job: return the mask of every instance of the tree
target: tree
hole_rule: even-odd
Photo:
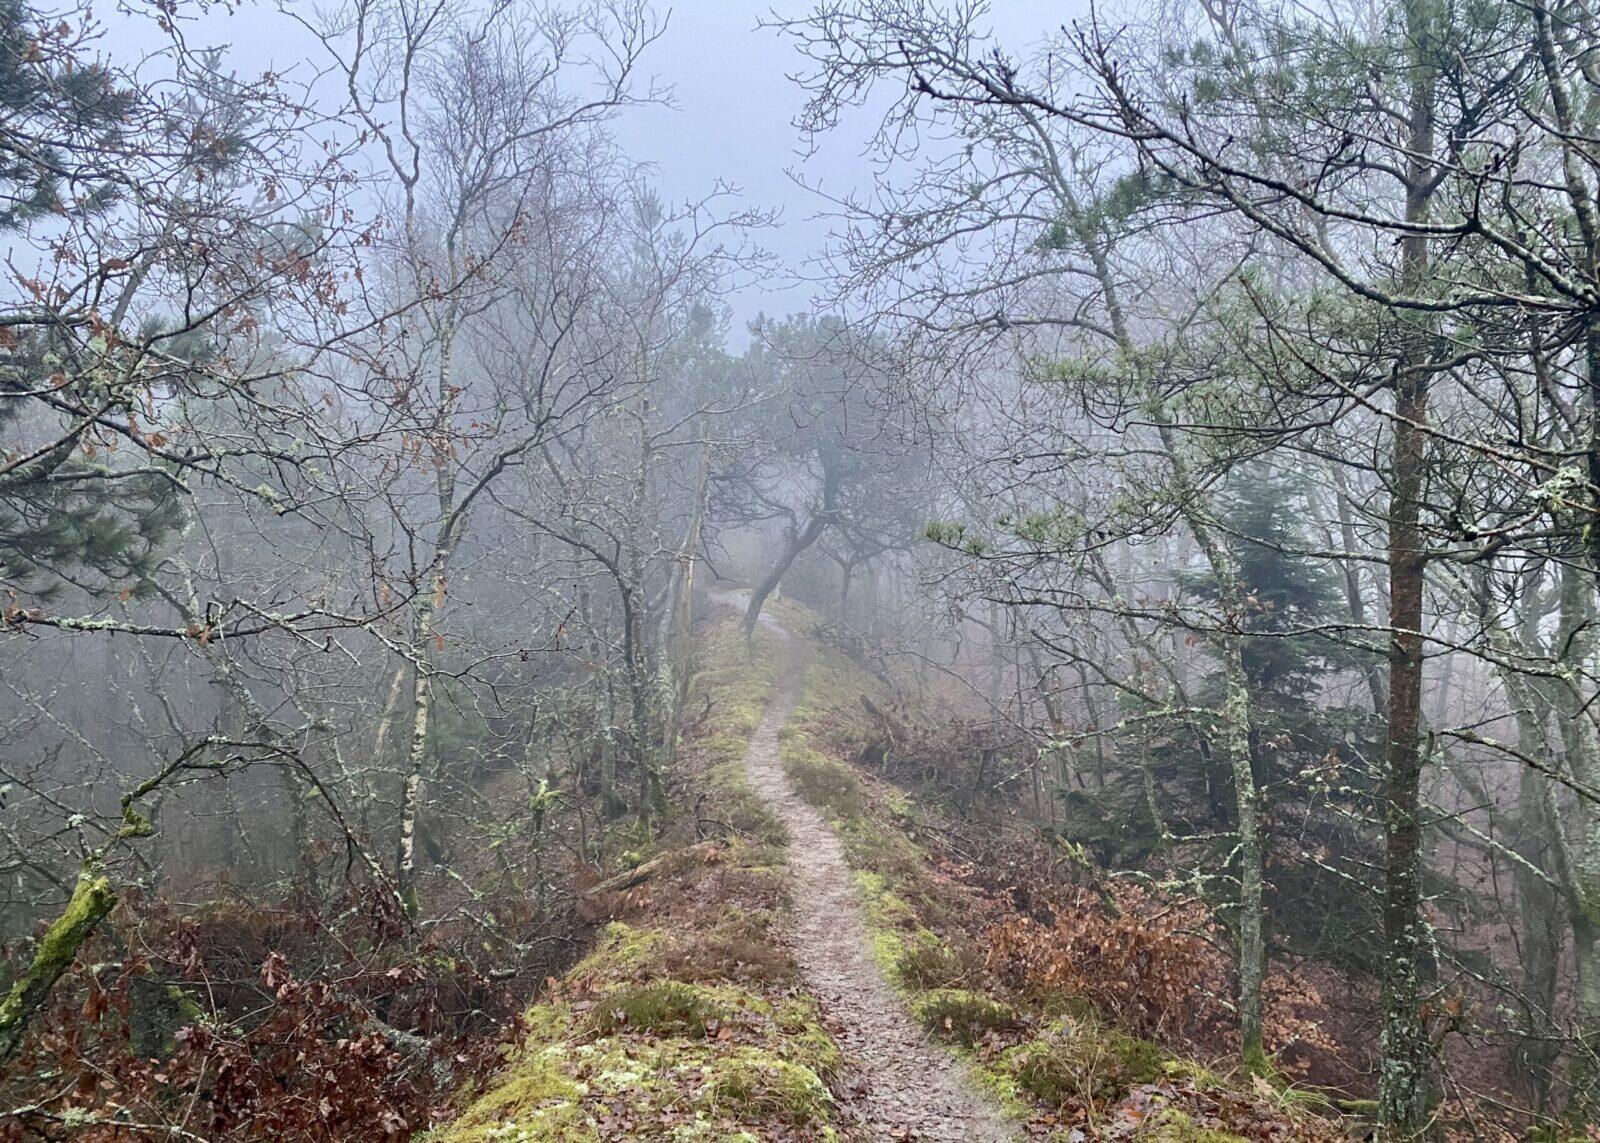
[[[796,316],[782,322],[763,322],[756,328],[757,338],[741,363],[756,397],[744,422],[748,442],[712,474],[716,516],[750,526],[777,521],[782,539],[777,556],[753,588],[743,623],[747,636],[753,632],[765,602],[800,556],[829,531],[867,535],[890,474],[903,468],[906,452],[896,433],[894,410],[875,402],[870,381],[886,367],[878,348],[837,319]]]
[[[412,665],[408,744],[398,821],[394,878],[410,912],[416,912],[417,828],[438,766],[432,750],[435,682],[451,573],[476,504],[504,474],[536,459],[544,442],[586,416],[622,379],[606,347],[591,336],[599,264],[577,257],[587,241],[602,240],[606,208],[614,171],[607,141],[589,130],[635,98],[632,74],[640,54],[660,32],[652,12],[641,4],[595,9],[576,19],[501,5],[479,14],[439,2],[360,0],[326,17],[316,33],[347,80],[349,113],[379,140],[397,196],[398,243],[390,253],[397,307],[415,311],[424,323],[421,339],[390,341],[361,355],[382,362],[375,393],[418,446],[418,466],[432,479],[430,494],[416,519],[409,496],[402,494],[400,527],[421,541],[424,558],[407,571],[404,595],[414,601],[408,640]],[[509,307],[529,323],[533,352],[520,354],[499,377],[464,362],[474,325]],[[590,96],[572,96],[564,86],[586,72],[599,86]]]
[[[1528,217],[1544,215],[1535,167],[1547,173],[1573,158],[1572,143],[1537,142],[1515,124],[1516,90],[1562,107],[1567,92],[1544,93],[1530,66],[1536,57],[1560,63],[1552,41],[1538,49],[1536,12],[1470,4],[1448,19],[1442,5],[1421,2],[1363,19],[1332,6],[1293,12],[1226,4],[1172,10],[1160,22],[1120,33],[1097,21],[1068,31],[1034,62],[988,52],[972,22],[942,20],[923,6],[873,5],[828,9],[798,33],[818,62],[808,126],[824,129],[882,73],[912,77],[891,121],[912,124],[923,107],[987,115],[990,136],[1035,141],[1034,152],[997,169],[1022,173],[1108,165],[1143,196],[1153,189],[1167,201],[1165,220],[1201,224],[1211,258],[1240,255],[1238,282],[1256,318],[1257,338],[1233,342],[1272,410],[1266,430],[1283,447],[1293,448],[1325,418],[1376,421],[1388,436],[1382,515],[1389,578],[1388,677],[1381,686],[1389,745],[1384,781],[1387,1064],[1381,1101],[1388,1132],[1406,1138],[1427,1130],[1434,1031],[1420,1017],[1434,941],[1422,916],[1423,691],[1427,566],[1439,553],[1483,541],[1487,531],[1434,508],[1439,449],[1463,472],[1496,463],[1468,409],[1494,416],[1494,389],[1479,389],[1476,362],[1501,355],[1511,279],[1489,267],[1504,255],[1537,280],[1564,281],[1563,255],[1546,256],[1514,238]],[[959,155],[924,178],[923,188],[950,190]],[[1002,305],[988,324],[1018,328],[1036,320]],[[1455,424],[1442,431],[1432,418],[1441,384]],[[1496,546],[1533,540],[1508,515]],[[957,216],[983,197],[949,195],[944,209]],[[1536,51],[1508,60],[1500,54],[1505,42],[1527,43]],[[1025,296],[1032,279],[1020,274],[1006,280],[1010,296]],[[1491,157],[1483,165],[1458,161],[1475,146]],[[965,321],[980,324],[984,316],[968,303]],[[1167,230],[1172,245],[1196,245]],[[1451,353],[1462,337],[1474,350]],[[979,189],[1007,183],[978,178]]]

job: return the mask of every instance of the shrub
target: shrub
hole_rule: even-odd
[[[1135,886],[1115,885],[1100,889],[1080,888],[1074,898],[1053,902],[1053,924],[1047,925],[1017,914],[988,930],[988,965],[1012,988],[1082,997],[1118,1023],[1147,1036],[1195,1036],[1231,1026],[1230,1012],[1217,999],[1230,972],[1225,957],[1207,940],[1216,924],[1199,902],[1175,902]]]

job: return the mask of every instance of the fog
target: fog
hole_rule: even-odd
[[[0,943],[0,1139],[413,1140],[1590,1139],[1600,1128],[1600,530],[1600,152],[1592,12],[1576,4],[1167,2],[1107,6],[886,0],[656,5],[647,0],[46,5],[0,3],[0,227],[8,244],[0,332]]]

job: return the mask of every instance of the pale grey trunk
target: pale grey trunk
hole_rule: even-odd
[[[441,560],[436,560],[428,593],[418,608],[413,649],[415,658],[412,686],[410,732],[401,791],[395,879],[396,889],[408,916],[414,919],[418,910],[417,886],[416,835],[424,804],[434,692],[433,669],[434,626],[438,607],[447,591]]]
[[[1247,1069],[1264,1070],[1267,1065],[1263,1032],[1263,988],[1267,963],[1264,877],[1266,847],[1261,818],[1261,800],[1254,773],[1251,750],[1251,703],[1249,685],[1243,662],[1243,637],[1240,632],[1245,620],[1241,587],[1232,554],[1197,513],[1189,512],[1188,526],[1205,554],[1217,585],[1225,628],[1220,639],[1226,689],[1220,738],[1234,788],[1240,872],[1238,911],[1239,984],[1238,995],[1241,1054]]]

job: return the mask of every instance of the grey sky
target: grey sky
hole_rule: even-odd
[[[618,123],[618,137],[632,156],[655,164],[664,197],[677,201],[705,194],[719,178],[737,186],[750,205],[774,207],[782,211],[782,225],[765,235],[762,243],[794,271],[814,259],[826,236],[825,202],[796,183],[789,173],[802,165],[807,181],[839,194],[868,183],[872,168],[861,152],[867,120],[827,140],[818,153],[806,159],[792,122],[804,102],[801,90],[787,78],[804,62],[780,33],[757,25],[770,7],[733,0],[681,0],[672,7],[666,34],[647,63],[647,69],[674,92],[673,107],[634,108]],[[993,5],[993,23],[1002,41],[1012,49],[1025,48],[1088,7],[1086,3],[1001,0]],[[792,281],[774,280],[747,289],[734,301],[735,319],[739,326],[763,311],[776,316],[807,307],[813,291]],[[783,14],[802,15],[813,6],[804,0],[775,5]]]
[[[813,0],[677,0],[662,0],[661,10],[669,12],[666,34],[645,57],[644,70],[673,93],[672,105],[631,108],[613,126],[628,155],[653,165],[663,197],[676,203],[705,196],[720,179],[738,188],[746,205],[780,210],[782,225],[762,235],[761,244],[780,258],[787,271],[745,289],[734,299],[735,343],[743,342],[743,325],[762,311],[777,316],[808,307],[814,292],[792,276],[815,259],[827,235],[826,203],[797,183],[790,173],[802,166],[807,181],[839,195],[869,183],[872,167],[861,151],[872,119],[865,114],[825,141],[818,153],[804,157],[793,121],[803,104],[803,92],[787,78],[804,64],[789,40],[775,30],[757,26],[774,10],[797,17],[813,9]],[[246,72],[268,68],[303,78],[315,44],[266,2],[229,11],[219,6],[194,21],[191,43],[226,43],[233,65]],[[1088,0],[990,0],[988,19],[1007,48],[1023,52],[1060,25],[1088,11]],[[108,46],[125,51],[148,38],[153,47],[162,42],[137,23],[107,12]],[[302,0],[305,11],[315,10],[313,0]]]

